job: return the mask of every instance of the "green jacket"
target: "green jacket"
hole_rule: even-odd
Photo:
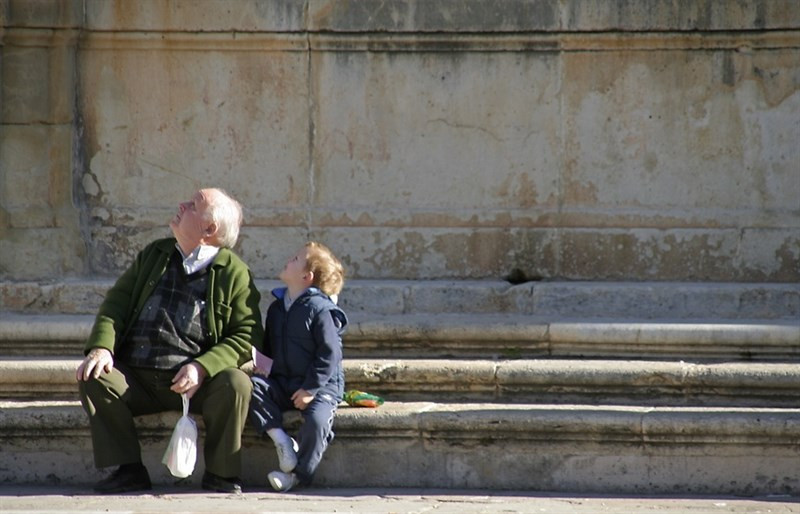
[[[250,270],[244,262],[230,250],[222,248],[209,267],[209,284],[206,301],[207,326],[211,341],[210,348],[195,359],[212,377],[224,369],[240,366],[251,359],[251,345],[255,344],[259,350],[263,343],[263,326],[259,306],[260,294],[255,286]],[[85,348],[85,353],[96,347],[108,349],[113,354],[124,339],[126,331],[137,318],[146,300],[151,294],[166,269],[171,254],[176,251],[176,241],[173,237],[154,241],[138,254],[134,262],[120,277],[108,292],[100,308]]]

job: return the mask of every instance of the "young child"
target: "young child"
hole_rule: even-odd
[[[344,284],[344,267],[326,246],[310,241],[288,261],[278,277],[286,285],[271,292],[276,297],[266,314],[265,353],[273,362],[268,377],[256,375],[252,377],[253,393],[250,405],[250,419],[260,434],[266,433],[274,442],[278,456],[280,470],[268,473],[268,481],[276,491],[285,492],[298,485],[309,485],[325,450],[333,438],[332,424],[335,412],[344,392],[341,335],[347,323],[346,314],[334,303]],[[298,433],[299,446],[282,428],[282,411],[299,409],[304,419]]]

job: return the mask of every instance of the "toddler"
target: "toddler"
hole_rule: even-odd
[[[268,376],[252,376],[253,393],[250,405],[250,419],[260,434],[266,433],[275,444],[280,469],[268,473],[269,484],[277,491],[285,492],[299,485],[309,485],[327,447],[333,438],[332,426],[335,413],[344,391],[341,335],[347,323],[346,315],[335,303],[344,282],[344,267],[327,247],[317,242],[309,242],[289,259],[279,276],[285,286],[271,291],[276,299],[267,310],[264,353],[273,361]],[[303,418],[296,443],[282,428],[282,411],[298,409]]]

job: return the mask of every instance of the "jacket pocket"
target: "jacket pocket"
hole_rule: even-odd
[[[220,338],[224,337],[223,328],[228,325],[232,312],[232,308],[225,304],[218,303],[213,307],[215,325],[217,333]]]

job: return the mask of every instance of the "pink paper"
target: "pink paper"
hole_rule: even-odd
[[[273,362],[273,360],[260,352],[254,347],[252,347],[252,356],[254,363],[256,373],[266,376],[270,373]]]

